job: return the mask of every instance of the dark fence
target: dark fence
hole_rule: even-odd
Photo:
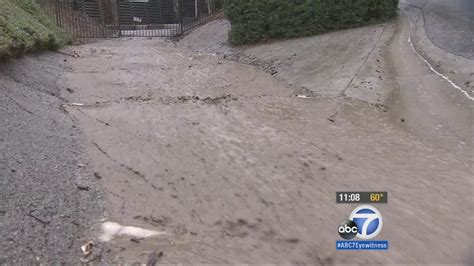
[[[222,10],[222,0],[36,0],[45,11],[58,26],[70,32],[74,37],[83,38],[141,37],[170,37],[180,35],[206,22],[214,15]]]

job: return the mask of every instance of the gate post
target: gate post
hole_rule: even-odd
[[[120,0],[115,0],[115,4],[116,18],[116,23],[118,30],[118,37],[122,37],[121,31],[120,18],[120,14],[119,10]]]
[[[184,34],[183,12],[182,13],[183,7],[182,8],[183,2],[183,0],[178,0],[178,19],[180,26],[180,33],[177,35],[181,35]]]

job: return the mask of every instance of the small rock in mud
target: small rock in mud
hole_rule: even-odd
[[[94,172],[94,177],[98,179],[101,179],[102,177],[98,172]]]
[[[76,184],[77,189],[78,189],[82,191],[89,191],[89,186],[80,184]]]
[[[81,250],[82,250],[84,256],[86,257],[92,253],[92,249],[94,246],[94,242],[92,241],[90,241],[85,244],[81,246]]]
[[[70,93],[74,93],[75,92],[74,89],[70,88],[66,88],[66,90]]]
[[[29,211],[29,216],[33,218],[41,223],[45,225],[50,223],[52,221],[46,215],[42,214],[40,210],[39,210],[36,209],[30,212]]]
[[[406,121],[404,120],[406,119],[402,118],[399,120],[403,123]]]

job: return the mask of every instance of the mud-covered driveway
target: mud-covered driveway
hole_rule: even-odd
[[[293,57],[308,57],[304,49],[323,57],[325,52],[344,55],[344,60],[320,61],[323,67],[304,80],[313,87],[300,86],[285,69],[285,62],[251,60],[254,66],[224,59],[222,55],[194,51],[162,39],[110,40],[66,49],[68,70],[64,77],[67,87],[61,95],[68,101],[64,108],[86,133],[88,153],[108,198],[107,221],[163,232],[167,235],[143,239],[117,235],[108,242],[108,254],[117,262],[145,262],[151,252],[163,252],[160,262],[171,263],[464,263],[470,260],[470,237],[462,231],[470,203],[466,197],[471,191],[469,158],[465,157],[466,146],[449,151],[419,140],[403,129],[400,121],[394,123],[384,103],[390,94],[390,74],[384,66],[383,47],[388,44],[395,25],[390,25],[371,27],[327,35],[301,43],[308,45],[289,54],[288,61]],[[384,215],[384,229],[379,237],[390,240],[390,250],[386,252],[335,252],[334,242],[338,239],[337,225],[351,210],[353,206],[335,204],[335,191],[389,191],[389,204],[377,206]],[[277,65],[284,71],[280,74],[267,65]],[[228,57],[242,59],[242,54]],[[246,59],[253,58],[249,49]],[[307,72],[312,62],[306,62]]]

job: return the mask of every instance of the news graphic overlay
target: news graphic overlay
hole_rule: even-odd
[[[346,219],[339,223],[338,230],[339,236],[346,240],[340,240],[336,241],[336,250],[387,250],[389,245],[387,240],[374,240],[382,230],[384,221],[381,213],[378,209],[371,205],[360,205],[353,210]],[[353,203],[363,203],[367,202],[382,203],[387,203],[387,192],[337,192],[336,197],[342,200],[336,202],[346,204],[350,202]],[[355,239],[362,239],[360,240],[353,240]]]
[[[382,228],[383,224],[383,219],[381,214],[376,208],[369,205],[362,205],[353,210],[348,219],[352,221],[357,225],[358,230],[356,236],[361,239],[371,239],[377,236],[380,232]]]
[[[387,203],[388,201],[388,193],[386,192],[336,192],[336,203],[341,204],[341,203],[350,204],[366,204]]]
[[[338,229],[339,235],[343,238],[348,240],[352,239],[357,236],[358,231],[358,227],[356,223],[351,220],[346,220],[342,222],[341,222]]]

